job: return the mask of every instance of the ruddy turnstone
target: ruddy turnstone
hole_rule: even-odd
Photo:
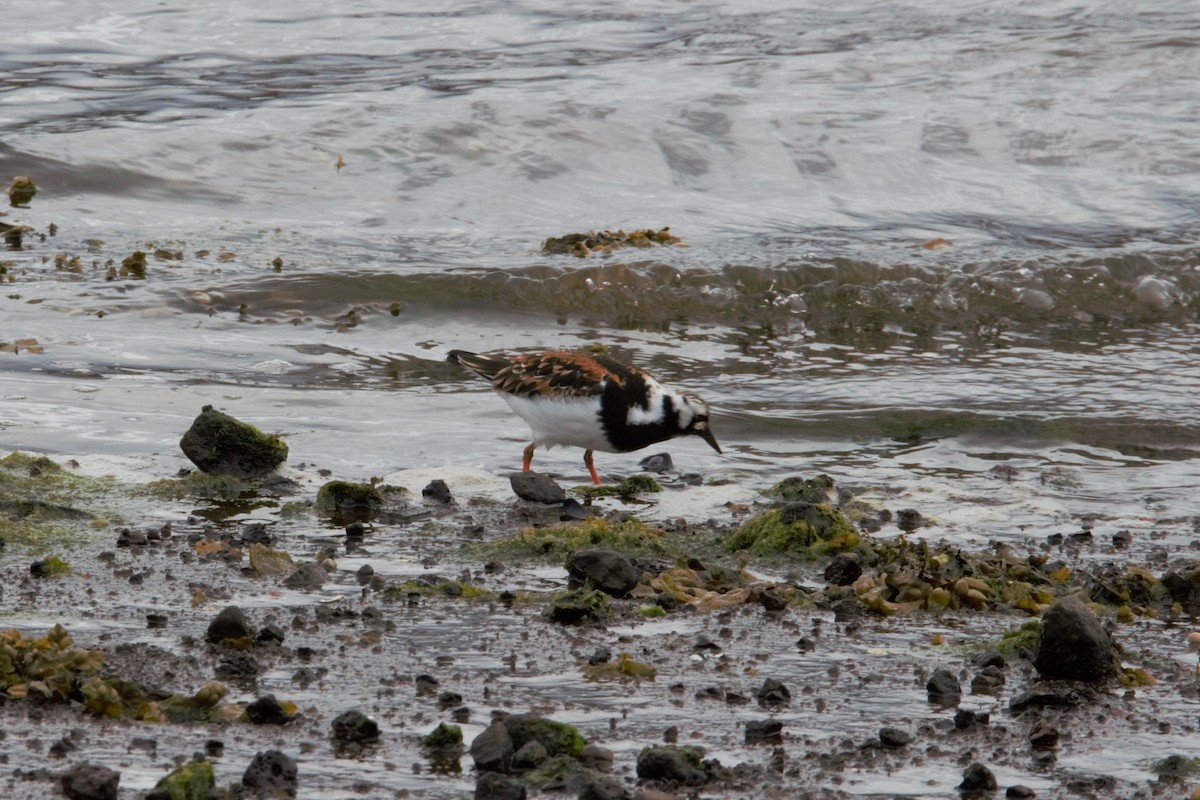
[[[446,360],[458,364],[490,381],[494,390],[530,425],[534,441],[524,449],[523,471],[530,471],[533,453],[538,446],[570,445],[585,448],[584,462],[594,484],[601,484],[593,463],[593,451],[630,452],[682,435],[697,434],[720,454],[721,450],[709,426],[710,409],[701,398],[668,389],[642,370],[606,356],[579,351],[557,350],[514,356],[480,354],[453,349]]]

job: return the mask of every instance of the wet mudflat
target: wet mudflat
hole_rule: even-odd
[[[523,785],[531,796],[832,797],[957,797],[975,779],[986,797],[1011,789],[1013,796],[1180,796],[1194,783],[1196,675],[1181,614],[1191,603],[1187,549],[1081,531],[1007,554],[1009,564],[1046,573],[1042,594],[1010,595],[985,566],[996,554],[940,545],[917,509],[841,506],[860,521],[834,544],[768,550],[731,538],[799,504],[736,486],[696,486],[667,474],[660,493],[546,504],[517,499],[504,477],[468,470],[416,470],[387,476],[383,483],[405,488],[363,526],[332,519],[313,508],[321,472],[295,467],[264,496],[164,499],[168,494],[207,491],[188,478],[153,482],[157,497],[137,491],[127,464],[81,459],[63,469],[79,480],[80,521],[10,525],[4,561],[4,604],[22,639],[39,639],[61,624],[75,649],[101,653],[103,664],[93,674],[138,685],[155,710],[129,702],[106,711],[76,685],[63,696],[27,686],[3,703],[8,797],[43,797],[57,793],[62,774],[85,762],[120,772],[120,797],[140,797],[182,764],[211,763],[215,788],[231,796],[253,792],[257,753],[294,759],[295,779],[276,786],[299,797],[463,797],[476,791],[499,798]],[[1075,594],[1086,599],[1119,646],[1113,671],[1094,681],[1045,680],[1030,660],[1038,642],[1020,605]],[[495,758],[470,748],[496,719],[527,713],[572,727],[588,746],[567,755],[522,750]],[[576,554],[599,550],[634,566],[633,585],[590,591],[603,583],[597,572],[574,592],[567,589]],[[944,606],[935,589],[953,558],[974,565],[983,600],[950,582]],[[906,570],[907,535],[926,566],[906,587],[879,578]],[[361,742],[345,728],[347,711],[363,715],[379,729]],[[463,741],[431,749],[426,737],[454,727]],[[51,563],[56,555],[70,570],[35,576],[30,565]],[[1117,563],[1144,562],[1150,574],[1139,584]],[[15,456],[4,469],[25,476],[29,461]],[[244,619],[225,631],[231,613]]]

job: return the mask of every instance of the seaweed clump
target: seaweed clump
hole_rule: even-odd
[[[606,254],[615,249],[626,247],[637,247],[644,248],[659,245],[682,245],[682,240],[670,233],[669,226],[656,230],[649,228],[635,230],[628,233],[622,230],[589,231],[585,233],[572,233],[557,237],[549,237],[542,243],[541,252],[546,255],[569,254],[583,259],[593,252]]]

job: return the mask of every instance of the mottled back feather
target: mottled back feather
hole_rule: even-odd
[[[509,357],[486,355],[454,350],[449,353],[448,360],[457,363],[490,381],[494,390],[520,397],[551,395],[559,397],[593,397],[604,393],[606,382],[622,389],[631,381],[645,380],[644,372],[602,355],[596,355],[573,351],[554,350]]]

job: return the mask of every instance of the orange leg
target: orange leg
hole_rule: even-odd
[[[522,472],[529,472],[531,469],[531,464],[534,452],[537,445],[536,443],[532,443],[524,449],[523,467]]]
[[[589,449],[584,452],[584,462],[589,472],[594,485],[601,485],[601,480],[595,470],[593,460],[593,451]]]

